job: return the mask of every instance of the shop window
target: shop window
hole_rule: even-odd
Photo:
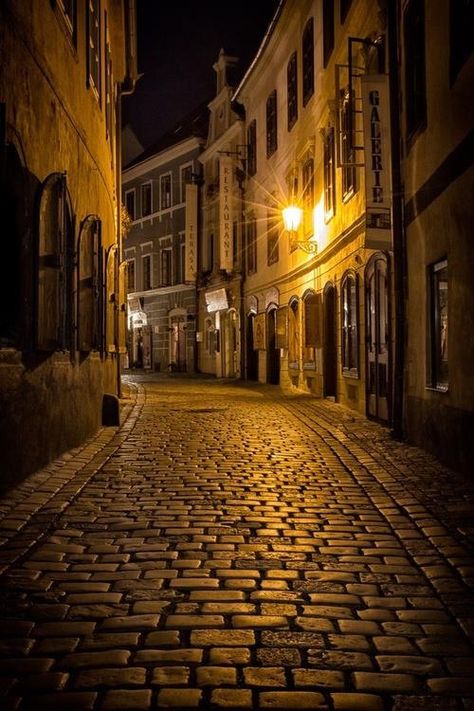
[[[277,217],[274,215],[274,211],[268,211],[267,216],[267,263],[269,266],[279,261],[279,225]]]
[[[247,221],[247,239],[246,252],[247,274],[254,274],[257,270],[257,230],[255,217]]]
[[[254,118],[249,125],[247,131],[247,171],[250,176],[254,176],[256,172],[257,162],[256,150],[257,152],[256,129],[256,121]]]
[[[407,140],[411,141],[417,132],[423,129],[426,124],[426,83],[425,60],[425,33],[424,0],[410,0],[405,11],[403,26],[404,30],[405,56],[405,91],[406,113],[406,128]]]
[[[310,18],[306,24],[303,32],[302,43],[302,61],[303,65],[302,69],[303,75],[303,105],[305,107],[314,92],[314,27],[313,18]]]
[[[344,375],[358,376],[359,352],[358,323],[358,290],[357,277],[352,274],[347,274],[342,281],[341,293],[342,303],[342,367]]]
[[[167,209],[171,207],[171,174],[167,174],[160,177],[160,205],[162,210]]]
[[[450,0],[449,5],[450,39],[450,77],[451,83],[454,83],[455,79],[474,49],[474,0]]]
[[[148,290],[152,288],[151,267],[151,255],[147,255],[142,258],[142,290]]]
[[[102,288],[103,290],[101,259],[101,221],[95,217],[89,217],[84,222],[78,239],[78,350],[86,352],[99,349],[101,342],[101,328],[103,321],[102,308]]]
[[[277,149],[277,94],[275,89],[267,98],[266,107],[266,126],[267,130],[266,134],[267,144],[267,157],[270,157]]]
[[[329,127],[326,132],[324,144],[324,197],[325,219],[327,222],[334,216],[335,212],[335,148],[334,127]]]
[[[94,91],[100,100],[101,89],[100,80],[101,74],[100,51],[100,0],[88,0],[87,27],[88,53],[88,77],[89,85]]]
[[[293,127],[297,120],[298,114],[297,78],[297,54],[295,51],[290,58],[287,67],[287,101],[288,123],[288,132]]]
[[[448,264],[446,259],[429,266],[429,357],[428,370],[429,376],[428,385],[433,388],[446,390],[448,386]]]
[[[323,57],[324,67],[326,67],[329,61],[330,56],[334,48],[335,29],[334,28],[334,0],[323,0]]]

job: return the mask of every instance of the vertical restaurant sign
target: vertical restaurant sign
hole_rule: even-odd
[[[390,121],[388,75],[365,75],[361,77],[365,164],[366,206],[366,247],[376,249],[392,249],[392,198],[390,148]]]
[[[231,156],[221,155],[219,161],[219,178],[220,190],[219,199],[220,221],[220,238],[219,242],[220,260],[220,268],[231,273],[233,266],[233,252],[232,247],[233,225],[232,203],[233,187],[233,170]]]
[[[197,243],[198,221],[198,185],[194,184],[186,184],[185,240],[185,282],[192,282],[196,279],[197,273]]]

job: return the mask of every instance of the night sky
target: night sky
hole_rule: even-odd
[[[215,94],[215,74],[211,66],[217,59],[221,46],[229,53],[241,57],[241,68],[242,76],[253,59],[278,4],[278,0],[137,0],[138,68],[143,77],[139,81],[133,95],[123,99],[123,125],[130,124],[145,149],[203,102],[212,99]]]

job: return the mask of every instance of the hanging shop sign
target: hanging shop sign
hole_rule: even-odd
[[[366,248],[392,250],[392,200],[390,146],[390,121],[388,75],[363,75],[361,79],[365,164],[366,206]]]
[[[254,350],[266,350],[266,313],[262,313],[256,315],[253,321],[253,340]]]
[[[220,188],[219,199],[220,221],[220,239],[219,243],[220,261],[220,268],[231,273],[233,266],[233,253],[232,246],[233,224],[232,196],[233,194],[233,169],[231,156],[221,155],[219,161],[219,182]]]
[[[223,288],[209,292],[205,293],[205,298],[207,310],[209,313],[216,312],[223,310],[227,310],[229,305],[228,302],[227,291]]]
[[[197,274],[197,243],[198,221],[198,185],[194,184],[186,184],[186,202],[185,225],[185,282],[194,282]]]

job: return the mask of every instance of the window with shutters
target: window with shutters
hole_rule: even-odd
[[[250,122],[247,131],[247,171],[250,177],[251,176],[255,175],[257,167],[257,154],[256,125],[256,121],[255,119]]]
[[[342,364],[343,374],[358,377],[359,357],[358,326],[358,291],[357,276],[351,273],[347,273],[343,279],[341,288],[342,310],[341,318],[342,322]]]
[[[99,349],[101,345],[102,315],[102,287],[101,248],[101,222],[97,217],[91,216],[83,222],[78,241],[78,350],[85,352]]]
[[[304,297],[304,350],[303,355],[304,367],[314,369],[316,364],[316,348],[320,348],[322,343],[321,336],[321,299],[320,295],[314,293],[310,293]]]
[[[302,43],[302,56],[303,90],[303,105],[305,107],[314,92],[314,27],[313,18],[310,18],[306,24],[303,32]]]
[[[274,154],[277,149],[277,93],[274,89],[267,99],[266,106],[266,126],[267,150],[266,152],[267,158]]]
[[[114,94],[112,70],[112,59],[109,32],[107,22],[107,14],[104,12],[105,36],[105,103],[106,125],[107,137],[111,143],[112,142],[114,123]]]
[[[297,77],[297,54],[295,51],[290,58],[287,67],[287,101],[288,123],[288,132],[293,127],[297,120],[298,114]]]

